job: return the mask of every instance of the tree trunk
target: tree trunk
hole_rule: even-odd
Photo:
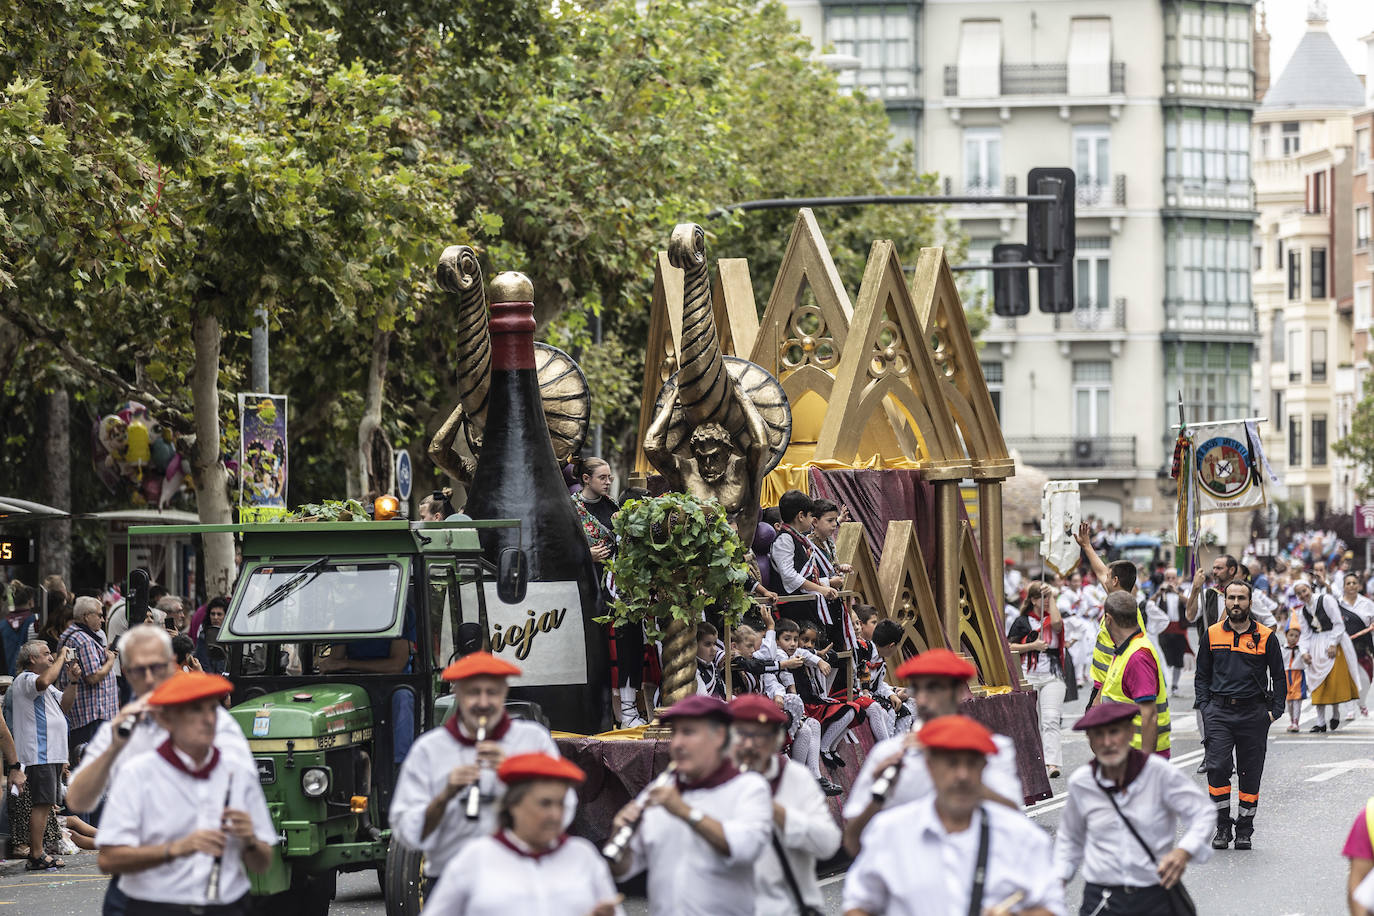
[[[44,441],[45,475],[44,501],[53,507],[71,511],[71,460],[69,394],[63,387],[49,393],[45,400],[46,427]],[[71,570],[71,522],[65,519],[60,521],[50,521],[39,526],[40,540],[40,578],[59,574],[68,588],[72,589]]]
[[[199,519],[202,524],[227,524],[232,521],[227,471],[221,457],[221,435],[218,382],[221,334],[219,322],[214,316],[198,314],[193,318],[192,330],[195,355],[192,379],[193,416],[197,435],[192,458]],[[205,596],[227,595],[234,575],[234,545],[232,535],[227,533],[203,534],[204,569],[201,578]]]
[[[357,452],[359,491],[366,506],[378,497],[390,489],[391,468],[387,459],[391,451],[381,428],[389,345],[393,333],[380,327],[375,330],[365,395],[364,410],[358,429]]]

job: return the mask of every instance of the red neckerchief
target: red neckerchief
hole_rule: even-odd
[[[769,781],[771,795],[776,796],[785,772],[787,757],[780,753],[776,758],[778,766],[777,775]]]
[[[157,749],[157,753],[172,766],[196,779],[207,780],[220,760],[220,753],[218,747],[213,747],[208,763],[198,770],[189,768],[174,749],[171,738],[167,738]]]
[[[684,783],[681,776],[675,776],[676,785],[679,791],[683,791],[714,788],[720,786],[739,775],[739,770],[732,760],[725,758],[719,766],[711,773],[699,780],[691,783]]]
[[[785,523],[780,523],[778,527],[780,531],[788,534],[807,549],[808,561],[801,570],[796,570],[806,581],[819,582],[819,574],[813,570],[810,576],[806,575],[808,568],[815,566],[815,562],[812,553],[812,544],[809,539],[793,528]]]
[[[1125,773],[1119,785],[1103,786],[1106,790],[1122,793],[1139,775],[1145,767],[1148,757],[1143,751],[1133,748],[1128,751]],[[1095,758],[1091,763],[1093,774],[1096,780],[1099,766]]]
[[[528,851],[522,848],[506,836],[506,830],[502,829],[493,835],[495,840],[516,854],[536,861],[557,851],[565,844],[568,838],[568,833],[561,834],[550,848],[540,851]]]
[[[461,745],[468,747],[473,747],[477,744],[476,740],[465,735],[460,727],[460,715],[456,712],[445,722],[445,727],[455,740]],[[503,713],[501,718],[496,725],[487,729],[486,741],[498,741],[504,738],[511,726],[511,718]]]

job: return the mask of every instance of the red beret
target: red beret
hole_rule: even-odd
[[[962,715],[950,715],[936,718],[925,724],[917,734],[917,739],[924,748],[957,751],[975,751],[985,755],[997,753],[997,748],[988,729],[973,719]]]
[[[475,652],[457,660],[444,669],[441,676],[444,681],[458,681],[477,676],[507,677],[521,675],[521,669],[512,664],[485,652]]]
[[[669,722],[677,719],[696,718],[711,719],[728,724],[732,719],[730,709],[722,700],[710,695],[695,694],[679,701],[660,714],[660,721]]]
[[[975,676],[977,672],[973,664],[963,659],[948,649],[936,648],[927,651],[907,660],[897,669],[896,674],[899,679],[909,679],[920,676],[938,676],[967,681]]]
[[[226,678],[219,675],[200,672],[183,672],[175,675],[157,686],[148,696],[147,704],[155,706],[168,706],[194,702],[202,699],[228,696],[232,691],[232,683]]]
[[[1139,707],[1134,704],[1114,701],[1104,701],[1090,709],[1072,726],[1073,730],[1081,731],[1109,724],[1124,719],[1131,719],[1140,712]]]
[[[784,726],[787,722],[787,716],[774,702],[759,694],[743,694],[731,700],[729,711],[735,722],[754,722],[763,724],[770,723]]]
[[[512,784],[523,781],[542,779],[560,780],[580,784],[586,779],[584,771],[568,760],[543,753],[534,752],[516,755],[506,758],[500,765],[497,771],[498,778],[505,783]]]
[[[1008,557],[1004,559],[1004,565],[1011,566],[1015,566],[1015,562],[1012,558]]]

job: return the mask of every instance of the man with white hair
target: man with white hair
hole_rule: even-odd
[[[74,759],[76,749],[88,742],[101,722],[111,720],[118,711],[118,690],[113,671],[116,653],[105,648],[101,626],[103,612],[100,600],[84,595],[75,600],[72,623],[61,633],[60,642],[81,672],[75,679],[76,690],[74,703],[68,715],[69,733],[69,759]],[[58,687],[68,686],[65,675],[59,680]]]
[[[61,771],[68,760],[66,711],[74,699],[75,683],[60,693],[54,685],[68,661],[68,647],[62,646],[55,657],[44,640],[32,640],[19,647],[17,665],[21,673],[12,682],[14,734],[19,761],[24,767],[32,802],[29,843],[30,853],[28,870],[42,870],[59,867],[61,863],[44,853],[43,837],[53,806],[58,802]]]
[[[144,752],[155,750],[168,738],[168,733],[147,711],[146,699],[155,687],[177,673],[170,634],[162,626],[142,623],[129,629],[120,642],[119,653],[122,666],[135,698],[118,711],[112,720],[101,724],[89,742],[81,764],[72,775],[67,789],[67,805],[73,810],[95,809],[120,768]],[[237,758],[239,764],[255,767],[244,733],[227,711],[222,708],[217,713],[215,744],[223,754]],[[116,882],[109,882],[103,912],[104,916],[121,916],[125,911],[125,899]],[[130,724],[128,734],[121,734],[120,725]]]

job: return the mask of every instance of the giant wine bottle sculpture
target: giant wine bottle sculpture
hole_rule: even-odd
[[[593,562],[555,456],[546,421],[535,360],[532,283],[521,273],[502,273],[492,281],[490,300],[491,365],[490,392],[482,446],[465,511],[474,519],[520,519],[521,529],[491,529],[480,532],[484,554],[494,563],[503,547],[518,545],[526,552],[530,583],[525,601],[517,605],[502,605],[493,586],[486,589],[493,652],[523,668],[523,676],[515,680],[511,696],[539,703],[553,728],[590,735],[604,729],[609,687],[608,648],[602,627],[595,622],[598,589]]]

